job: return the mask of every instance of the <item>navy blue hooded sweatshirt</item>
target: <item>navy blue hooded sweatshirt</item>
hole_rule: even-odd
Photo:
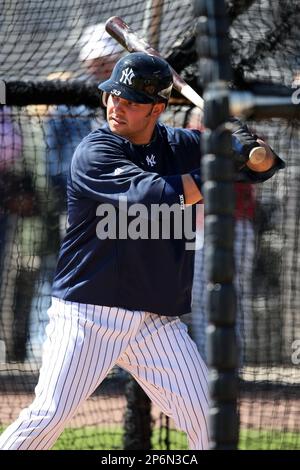
[[[136,145],[111,132],[107,124],[85,137],[76,150],[72,159],[68,184],[68,220],[69,226],[61,247],[52,293],[54,297],[82,303],[146,311],[162,315],[176,316],[190,312],[194,262],[194,251],[186,248],[187,237],[178,238],[173,229],[170,236],[134,238],[124,235],[124,225],[128,225],[136,219],[138,204],[143,204],[143,226],[143,230],[156,219],[151,209],[160,205],[183,207],[183,189],[180,175],[200,167],[200,151],[201,131],[169,127],[157,122],[152,142],[146,145]],[[237,174],[237,181],[260,182],[272,177],[276,170],[284,166],[279,157],[276,166],[267,172],[257,173],[245,167]],[[107,230],[108,236],[100,235]],[[130,216],[130,208],[135,210]]]

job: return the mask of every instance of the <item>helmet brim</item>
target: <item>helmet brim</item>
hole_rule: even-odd
[[[154,97],[152,98],[144,93],[120,83],[109,79],[104,82],[99,84],[98,88],[102,91],[127,100],[130,101],[142,104],[149,104],[154,103],[157,101]]]

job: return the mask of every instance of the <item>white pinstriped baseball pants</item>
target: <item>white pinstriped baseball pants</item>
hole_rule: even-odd
[[[18,419],[6,429],[0,438],[0,449],[39,450],[51,448],[82,402],[87,399],[105,378],[114,365],[118,365],[132,374],[154,403],[167,415],[173,419],[177,427],[187,433],[190,449],[208,449],[208,439],[207,417],[208,409],[207,369],[194,343],[188,335],[186,326],[176,317],[161,316],[145,312],[67,302],[53,297],[51,306],[48,312],[50,321],[46,328],[47,338],[44,345],[42,365],[33,403],[21,412]]]

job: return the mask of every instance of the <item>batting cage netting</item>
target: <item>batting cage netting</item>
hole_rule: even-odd
[[[183,0],[147,1],[108,0],[83,2],[79,0],[2,0],[0,17],[0,332],[0,426],[2,430],[15,419],[22,408],[31,402],[38,377],[53,278],[60,243],[66,229],[66,176],[74,149],[86,134],[104,122],[104,112],[97,90],[97,70],[107,67],[107,57],[115,58],[120,51],[103,38],[103,23],[113,15],[119,16],[157,49],[193,88],[202,94],[204,71],[199,67],[195,45],[195,21],[192,1]],[[300,449],[300,262],[299,233],[300,207],[299,112],[281,117],[270,112],[268,119],[253,120],[250,116],[247,122],[252,131],[264,139],[286,163],[286,168],[265,183],[253,186],[236,184],[235,237],[235,284],[237,295],[237,334],[240,347],[239,368],[239,449]],[[299,33],[300,7],[298,0],[227,0],[230,27],[231,63],[233,71],[232,88],[276,96],[291,96],[298,105],[300,81]],[[174,429],[173,423],[149,402],[147,397],[124,371],[115,367],[107,378],[72,419],[54,447],[61,449],[186,449],[186,437]],[[202,355],[206,358],[205,333],[207,322],[205,307],[206,282],[203,267],[204,212],[200,210],[198,220],[192,312],[184,318]],[[177,126],[203,128],[203,114],[175,91],[163,118],[166,123]],[[93,59],[100,60],[94,69]],[[101,55],[97,50],[101,38]]]

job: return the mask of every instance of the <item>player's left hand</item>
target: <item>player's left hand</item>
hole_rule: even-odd
[[[232,143],[234,152],[234,156],[236,164],[239,169],[247,163],[249,159],[250,152],[255,148],[261,146],[257,140],[257,136],[252,134],[251,133],[248,128],[247,125],[243,124],[239,120],[235,118],[231,118],[230,121],[233,125],[233,129],[232,133],[233,141]]]

